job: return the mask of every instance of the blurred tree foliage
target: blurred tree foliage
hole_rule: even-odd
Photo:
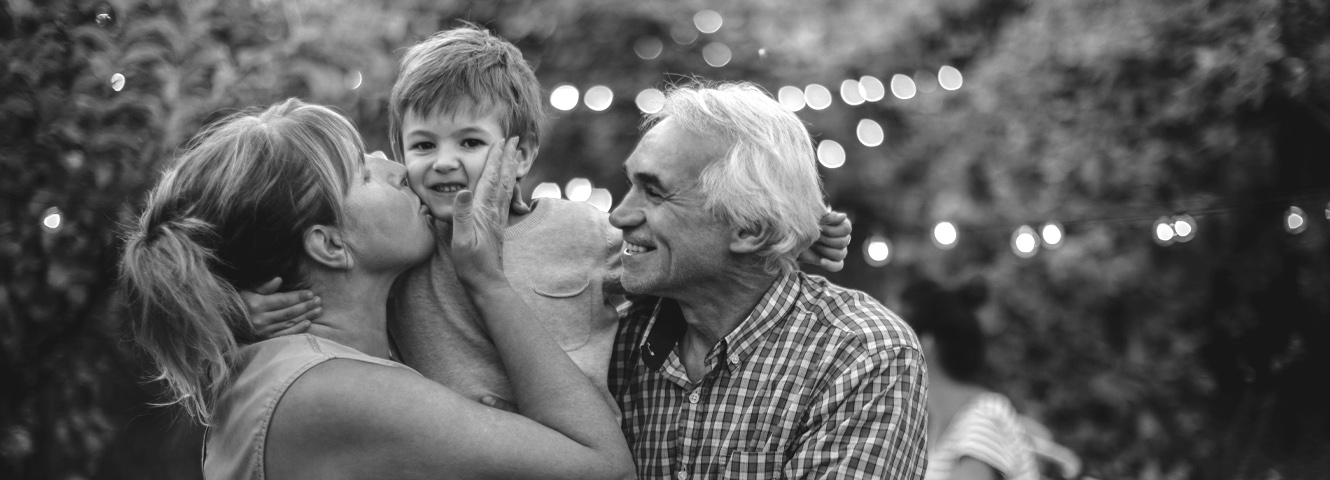
[[[371,148],[387,150],[385,102],[402,48],[462,19],[481,23],[519,45],[549,91],[560,84],[609,86],[617,97],[608,111],[553,111],[540,158],[525,185],[583,177],[622,195],[620,164],[638,139],[636,92],[696,78],[753,80],[770,90],[819,82],[835,91],[844,78],[906,74],[920,80],[916,97],[799,111],[817,136],[845,144],[849,159],[843,168],[823,171],[832,204],[855,215],[858,242],[875,230],[891,236],[896,252],[888,268],[868,268],[854,252],[845,271],[829,277],[887,300],[914,276],[960,281],[983,276],[994,292],[983,317],[991,334],[991,381],[1085,458],[1092,473],[1107,478],[1309,478],[1330,475],[1325,379],[1330,321],[1329,227],[1319,221],[1330,171],[1330,9],[1322,0],[1060,1],[1015,0],[618,2],[610,0],[518,1],[10,0],[0,3],[0,361],[0,475],[9,478],[197,478],[201,429],[149,404],[158,393],[125,335],[114,287],[120,225],[131,223],[162,164],[201,127],[241,108],[295,96],[340,108],[359,126]],[[1067,224],[1066,245],[1023,261],[1008,252],[1013,227],[1052,219]],[[1152,219],[1183,211],[1198,216],[1200,233],[1192,242],[1162,248],[1148,238]],[[1316,220],[1302,235],[1290,236],[1279,227],[1281,211],[1296,202]],[[931,224],[944,219],[960,227],[960,246],[941,252],[926,237]],[[888,140],[876,148],[855,141],[854,126],[865,117],[883,124]],[[931,76],[942,64],[960,68],[965,84],[957,92],[937,89]],[[702,7],[722,12],[725,23],[718,32],[698,35],[691,18]],[[713,41],[728,45],[733,59],[723,67],[707,66],[700,52]],[[662,41],[661,54],[646,60],[634,54],[634,45],[647,36]],[[40,226],[50,206],[64,213],[58,230]]]

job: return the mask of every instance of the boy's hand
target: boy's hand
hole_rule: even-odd
[[[281,278],[277,277],[262,285],[253,292],[247,291],[240,292],[255,331],[264,339],[293,334],[304,333],[309,327],[314,319],[322,315],[321,299],[308,290],[280,293],[276,293],[282,282]]]
[[[820,220],[821,228],[821,235],[817,241],[806,250],[800,253],[798,257],[799,261],[803,263],[818,265],[831,272],[837,272],[843,269],[845,259],[847,255],[847,249],[851,239],[852,225],[846,214],[832,211],[825,214]]]

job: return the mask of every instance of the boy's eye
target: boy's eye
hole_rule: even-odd
[[[433,142],[415,142],[410,147],[411,150],[427,150],[435,148]]]
[[[462,140],[462,146],[468,148],[479,148],[484,146],[486,143],[478,139],[470,138]]]

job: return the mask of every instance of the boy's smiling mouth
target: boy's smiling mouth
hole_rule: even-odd
[[[432,192],[444,194],[454,194],[466,188],[466,184],[456,183],[442,183],[433,185],[428,188]]]

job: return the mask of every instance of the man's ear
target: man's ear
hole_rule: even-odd
[[[339,229],[326,225],[315,225],[306,230],[303,239],[305,251],[316,263],[332,269],[348,270],[354,266],[354,260]]]
[[[520,158],[516,167],[516,178],[521,179],[525,177],[533,165],[534,161],[538,154],[539,146],[531,145],[533,146],[520,147],[519,152]]]
[[[730,252],[737,254],[748,254],[760,252],[768,246],[768,242],[770,235],[768,227],[764,226],[757,226],[752,228],[737,228],[732,235],[730,246]]]

